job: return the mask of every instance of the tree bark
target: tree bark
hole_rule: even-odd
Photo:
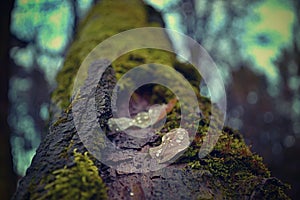
[[[54,118],[48,134],[41,144],[25,177],[20,181],[18,189],[15,194],[14,199],[126,199],[267,199],[288,199],[285,193],[287,186],[274,177],[270,177],[270,173],[263,163],[260,157],[252,153],[239,133],[228,128],[223,129],[218,142],[212,152],[202,159],[198,159],[198,151],[201,146],[209,122],[210,104],[209,100],[200,96],[197,90],[200,79],[192,70],[190,65],[178,62],[173,54],[160,51],[134,51],[122,56],[119,60],[113,62],[111,66],[106,69],[92,96],[95,100],[98,122],[105,131],[107,135],[116,146],[138,152],[146,151],[161,143],[162,136],[158,135],[146,139],[134,138],[126,135],[121,131],[108,129],[108,120],[112,117],[111,102],[112,91],[120,75],[132,67],[132,62],[139,65],[154,58],[159,59],[172,66],[190,80],[194,84],[199,102],[199,106],[203,112],[196,137],[184,154],[166,167],[159,170],[145,173],[127,173],[128,169],[117,170],[102,163],[91,154],[84,145],[75,127],[70,93],[76,73],[85,56],[100,42],[108,37],[125,30],[138,27],[162,25],[160,15],[151,8],[147,7],[139,0],[123,1],[119,0],[113,1],[104,0],[97,3],[79,26],[78,33],[68,53],[63,69],[58,75],[58,87],[53,96],[53,105],[57,107],[55,111],[64,110],[58,119]],[[161,96],[165,95],[168,90],[154,86],[150,86],[136,92],[137,103],[145,102],[139,99],[152,99],[148,103],[163,103]],[[168,113],[166,125],[161,131],[165,133],[179,124],[180,114],[175,103],[173,110]],[[94,64],[101,70],[106,61],[100,61]],[[90,142],[96,142],[101,139],[89,134]],[[122,156],[109,155],[118,162],[122,160]],[[171,94],[166,99],[167,104],[175,96]],[[84,98],[88,98],[85,94],[81,94]],[[53,116],[59,115],[57,111]],[[75,102],[77,97],[72,97]]]

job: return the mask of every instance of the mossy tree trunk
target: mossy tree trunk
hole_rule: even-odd
[[[195,87],[200,108],[204,111],[195,139],[185,153],[169,166],[155,172],[141,173],[122,173],[101,163],[90,154],[82,143],[74,125],[70,92],[72,88],[74,79],[80,64],[87,55],[95,46],[108,37],[125,30],[133,28],[151,26],[163,26],[161,16],[151,8],[146,6],[139,0],[103,0],[95,6],[81,23],[77,34],[66,58],[63,68],[57,77],[58,87],[54,92],[52,100],[55,112],[52,117],[54,122],[50,127],[49,132],[41,144],[26,175],[20,182],[17,190],[14,199],[150,199],[272,199],[288,199],[285,193],[287,186],[274,177],[270,177],[270,173],[263,163],[260,157],[252,153],[239,133],[228,128],[224,128],[216,145],[212,152],[204,158],[199,159],[197,154],[208,127],[210,106],[209,100],[200,96],[198,89],[200,78],[189,65],[178,62],[173,54],[158,50],[145,51],[141,50],[131,52],[117,59],[104,73],[95,92],[96,106],[99,113],[99,121],[105,124],[112,115],[109,105],[112,91],[118,78],[125,72],[136,65],[156,61],[173,67],[187,77]],[[161,139],[159,135],[148,141],[135,141],[117,131],[107,131],[107,133],[116,144],[128,144],[127,148],[131,148],[138,151],[158,145]],[[155,86],[151,86],[139,91],[136,95],[148,99],[150,103],[162,103],[167,102],[174,97],[166,89]],[[163,132],[175,127],[179,124],[179,114],[178,105],[173,105],[174,109],[168,113],[166,124],[162,131]]]

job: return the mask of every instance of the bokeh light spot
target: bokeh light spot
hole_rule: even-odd
[[[295,137],[291,135],[289,135],[285,137],[284,142],[283,142],[285,147],[288,148],[294,146],[295,142]]]
[[[247,102],[250,104],[256,104],[258,100],[258,97],[256,92],[252,91],[248,93],[247,98]]]

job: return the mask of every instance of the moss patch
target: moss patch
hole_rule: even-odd
[[[200,148],[208,132],[210,111],[210,101],[206,98],[198,96],[199,98],[199,106],[202,109],[203,117],[200,121],[196,135],[191,144],[185,152],[174,164],[185,164],[187,169],[206,171],[210,173],[214,179],[214,183],[211,187],[222,191],[222,196],[227,199],[240,199],[246,196],[256,199],[289,199],[285,192],[289,189],[289,185],[283,183],[277,179],[271,176],[270,172],[263,162],[262,158],[256,154],[251,152],[249,147],[243,139],[242,135],[238,132],[226,127],[221,130],[219,139],[211,152],[207,156],[202,159],[199,159],[198,154]],[[178,102],[177,103],[173,110],[169,113],[164,128],[160,131],[165,133],[175,128],[178,128],[180,124],[180,106]],[[167,94],[169,93],[165,91],[161,93]],[[160,94],[161,90],[156,92]]]
[[[39,199],[72,199],[70,200],[79,199],[107,199],[106,189],[104,184],[101,178],[98,173],[98,169],[90,158],[86,151],[84,154],[78,153],[75,148],[74,153],[74,165],[70,167],[65,166],[63,169],[59,169],[52,172],[55,177],[54,180],[47,182],[45,189],[47,192]]]
[[[289,199],[284,192],[290,187],[286,184],[283,184],[277,179],[270,176],[270,172],[263,163],[263,159],[256,154],[252,153],[248,146],[245,143],[241,135],[237,131],[233,131],[229,128],[224,128],[219,138],[219,139],[212,152],[203,159],[198,159],[198,154],[203,138],[206,135],[208,123],[203,126],[201,126],[192,144],[182,157],[177,160],[177,163],[187,163],[189,168],[201,170],[206,170],[210,172],[215,180],[215,187],[219,188],[223,192],[223,196],[229,199],[239,199],[245,196],[256,197],[262,199]],[[206,123],[202,121],[201,123]]]
[[[106,39],[116,34],[126,30],[142,27],[156,27],[161,25],[155,22],[148,22],[147,13],[146,8],[141,0],[129,0],[125,1],[121,0],[104,0],[95,5],[83,21],[79,24],[78,32],[73,42],[68,51],[62,70],[58,73],[57,78],[58,87],[54,91],[52,95],[52,101],[61,109],[65,109],[70,104],[70,100],[74,79],[81,63],[91,50]],[[150,49],[136,50],[132,53],[129,53],[121,57],[112,64],[116,72],[117,78],[120,78],[121,75],[133,66],[140,64],[152,62],[166,64],[170,65],[175,56],[173,54],[159,50]],[[169,42],[167,37],[165,42]]]

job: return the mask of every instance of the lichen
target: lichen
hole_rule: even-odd
[[[38,199],[68,199],[72,200],[77,199],[107,199],[107,195],[105,186],[101,178],[98,173],[98,169],[93,162],[89,157],[87,151],[83,154],[77,152],[74,148],[74,165],[70,167],[65,166],[64,168],[53,171],[51,174],[55,176],[54,180],[48,182],[44,188],[47,191]]]

